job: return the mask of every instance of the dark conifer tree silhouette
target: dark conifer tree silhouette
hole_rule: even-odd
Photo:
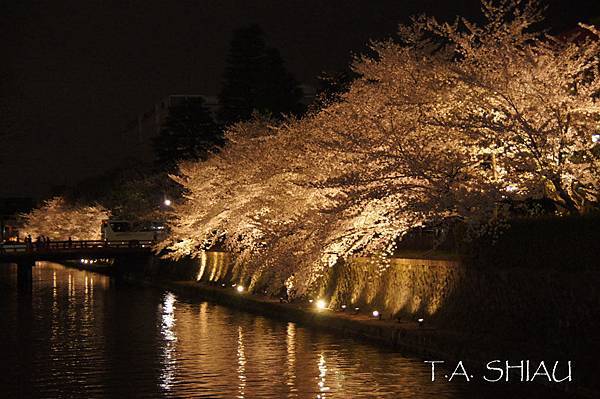
[[[207,158],[210,152],[215,150],[224,143],[222,131],[216,123],[201,97],[194,97],[181,99],[169,108],[169,113],[158,135],[153,141],[156,157],[156,164],[163,169],[172,169],[180,160],[203,160]]]
[[[347,69],[330,72],[322,72],[317,79],[317,86],[315,102],[313,103],[313,107],[317,109],[321,108],[333,102],[339,101],[344,93],[348,91],[353,81],[359,77],[359,74],[348,68]]]
[[[302,112],[304,106],[300,103],[302,92],[293,76],[287,71],[279,51],[266,45],[263,32],[256,24],[235,31],[230,46],[224,77],[223,87],[219,97],[220,104],[219,121],[225,125],[250,118],[255,110],[263,114],[268,114],[276,118],[283,114],[291,113],[296,114]]]

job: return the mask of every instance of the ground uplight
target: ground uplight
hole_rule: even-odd
[[[326,308],[327,307],[327,303],[322,299],[318,299],[316,303],[316,307],[320,310],[322,310]]]

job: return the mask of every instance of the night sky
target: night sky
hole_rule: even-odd
[[[0,64],[0,128],[9,134],[0,138],[0,196],[46,196],[53,187],[72,184],[82,179],[122,165],[128,150],[122,146],[121,135],[126,124],[168,94],[199,94],[216,95],[219,91],[224,61],[233,29],[256,22],[264,29],[268,43],[280,49],[288,67],[300,82],[314,85],[315,77],[323,70],[341,70],[351,61],[351,52],[362,53],[368,40],[394,36],[398,22],[406,21],[411,14],[424,12],[447,19],[457,14],[473,16],[478,14],[479,0],[364,1],[348,0],[272,0],[138,1],[57,0],[47,1],[5,0],[0,3],[0,32],[3,60]],[[558,31],[574,26],[577,21],[600,16],[600,0],[548,0],[548,25]]]

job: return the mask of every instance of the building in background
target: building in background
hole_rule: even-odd
[[[168,115],[170,107],[174,106],[187,99],[202,98],[210,111],[215,117],[218,106],[218,100],[216,96],[212,96],[195,94],[179,94],[177,95],[170,95],[162,99],[145,112],[137,116],[137,118],[129,123],[122,132],[123,143],[128,150],[128,159],[140,162],[147,163],[152,162],[154,158],[152,143],[153,138],[159,134],[160,130]]]
[[[176,105],[188,99],[203,98],[205,105],[214,117],[216,118],[219,102],[217,96],[198,94],[175,94],[167,96],[156,103],[148,110],[138,115],[136,119],[127,124],[122,133],[123,144],[127,151],[127,160],[129,164],[132,161],[146,163],[151,163],[154,159],[154,155],[152,142],[153,138],[157,136],[169,113],[169,108]],[[301,101],[305,106],[311,105],[315,97],[315,88],[305,84],[300,85],[303,92],[303,97]]]
[[[305,84],[298,84],[299,88],[301,89],[303,94],[301,99],[300,102],[306,107],[310,106],[314,101],[316,96],[316,91],[315,87]]]

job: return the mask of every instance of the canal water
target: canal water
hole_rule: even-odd
[[[361,342],[238,311],[159,289],[126,284],[98,274],[76,270],[50,263],[38,263],[34,270],[31,289],[18,288],[16,267],[0,264],[0,398],[163,398],[355,398],[370,397],[409,398],[509,398],[532,397],[548,397],[546,391],[517,384],[509,387],[492,384],[431,381],[430,367],[423,360]]]

